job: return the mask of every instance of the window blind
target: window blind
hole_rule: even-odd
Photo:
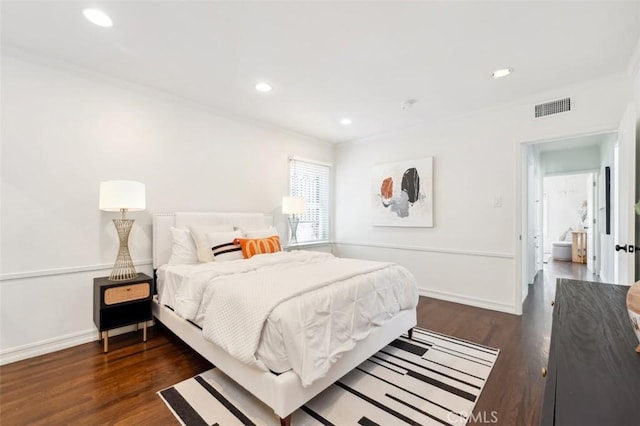
[[[301,160],[293,158],[290,162],[290,196],[303,197],[305,201],[305,213],[298,215],[297,239],[298,243],[329,241],[329,211],[330,165]]]

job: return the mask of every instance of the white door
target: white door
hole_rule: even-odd
[[[541,220],[541,184],[539,168],[539,160],[534,146],[528,147],[527,162],[527,267],[527,283],[533,283],[537,272],[542,269],[543,263],[542,249]]]
[[[615,222],[614,229],[615,254],[614,283],[630,285],[634,282],[635,268],[636,245],[635,236],[635,218],[634,205],[636,180],[635,159],[636,142],[635,135],[635,109],[632,102],[625,111],[619,127],[615,161],[617,165],[615,172],[614,193],[618,203],[614,203],[617,208],[617,213],[614,217]]]
[[[540,168],[540,157],[536,155],[534,163],[534,180],[535,178],[534,187],[535,206],[534,221],[534,230],[536,250],[535,260],[536,272],[543,269],[544,252],[543,241],[542,221],[543,219],[543,199],[542,178]]]

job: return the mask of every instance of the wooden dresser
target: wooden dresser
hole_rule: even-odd
[[[625,297],[630,287],[565,279],[557,280],[548,368],[541,425],[640,425],[640,355],[635,350],[638,343],[627,315]]]

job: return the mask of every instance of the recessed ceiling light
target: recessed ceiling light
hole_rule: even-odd
[[[492,77],[495,79],[501,78],[509,75],[513,72],[513,68],[504,68],[506,69],[501,69],[497,70],[492,73]]]
[[[97,9],[84,9],[83,14],[85,18],[94,24],[103,27],[112,27],[113,23],[110,17],[105,13]]]
[[[352,120],[348,118],[344,118],[339,122],[343,125],[347,126],[352,124]]]
[[[255,89],[260,92],[267,93],[265,92],[269,92],[273,89],[271,85],[265,82],[260,82],[255,85]]]

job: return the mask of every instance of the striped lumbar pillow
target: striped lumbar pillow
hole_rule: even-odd
[[[226,243],[220,244],[212,247],[212,251],[214,258],[216,262],[243,259],[242,247],[231,242]]]
[[[266,238],[249,239],[245,238],[237,238],[232,242],[241,246],[243,256],[247,259],[257,254],[273,253],[282,251],[279,237],[276,235]]]
[[[210,233],[206,234],[212,253],[215,262],[234,260],[239,259],[243,259],[242,250],[240,244],[234,244],[234,239],[242,235],[239,231],[231,231],[233,232]]]

